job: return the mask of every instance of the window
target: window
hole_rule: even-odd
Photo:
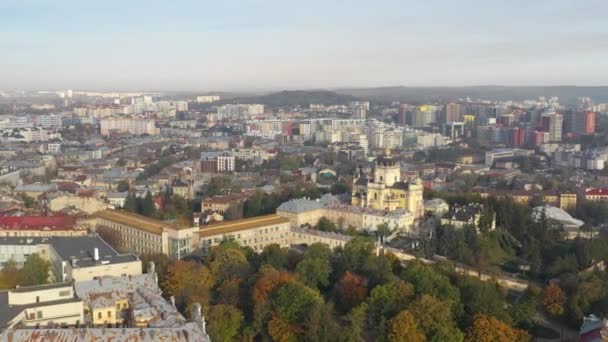
[[[111,311],[107,311],[107,317],[110,318],[112,317],[112,312]]]
[[[102,319],[102,312],[100,312],[102,311],[98,312],[98,319]]]
[[[36,296],[36,303],[39,303],[40,301],[40,297],[38,296]]]
[[[41,319],[43,316],[43,315],[42,311],[37,311],[37,319]]]

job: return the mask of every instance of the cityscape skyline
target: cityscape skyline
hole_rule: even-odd
[[[286,4],[276,1],[247,1],[218,3],[182,1],[171,8],[161,8],[158,2],[142,2],[93,4],[68,1],[59,3],[44,1],[7,1],[0,4],[0,44],[4,53],[0,57],[0,88],[41,89],[77,88],[84,89],[136,89],[145,91],[167,89],[177,91],[212,90],[226,91],[395,86],[546,85],[604,86],[608,77],[608,63],[601,58],[608,50],[608,29],[601,26],[601,18],[591,15],[608,9],[606,2],[538,1],[531,4],[518,1],[500,4],[471,0],[456,4],[439,1],[421,3],[388,1],[324,4]]]

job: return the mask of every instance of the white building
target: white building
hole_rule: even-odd
[[[140,118],[121,118],[113,117],[111,118],[104,118],[100,120],[100,125],[101,135],[109,136],[111,131],[115,130],[121,132],[128,132],[135,135],[140,135],[145,134],[152,135],[156,135],[160,132],[156,127],[156,122],[154,119]]]

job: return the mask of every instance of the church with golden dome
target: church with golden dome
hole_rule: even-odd
[[[371,173],[371,177],[363,173],[362,168],[356,171],[353,183],[352,200],[351,198],[352,205],[357,206],[391,211],[401,209],[410,212],[416,219],[422,217],[424,212],[423,191],[423,187],[420,179],[408,182],[401,181],[401,170],[399,161],[392,157],[389,149],[387,149],[382,156],[377,157],[374,167]]]

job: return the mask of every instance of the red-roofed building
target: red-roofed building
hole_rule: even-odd
[[[591,201],[599,201],[608,200],[608,188],[587,188],[585,191],[585,199]]]
[[[87,230],[76,224],[76,218],[72,216],[60,215],[52,216],[0,216],[0,237],[40,237],[63,236],[76,236],[87,235]]]

